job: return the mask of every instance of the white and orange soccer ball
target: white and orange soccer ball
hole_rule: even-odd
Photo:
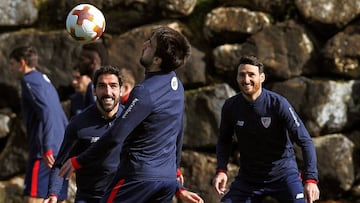
[[[67,16],[66,23],[66,29],[69,34],[76,40],[81,42],[85,42],[94,41],[100,38],[105,30],[105,24],[106,26],[105,18],[103,14],[99,9],[94,6],[90,4],[79,4],[72,9]]]

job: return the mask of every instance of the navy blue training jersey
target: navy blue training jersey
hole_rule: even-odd
[[[82,112],[85,107],[85,98],[81,93],[77,92],[76,92],[70,96],[70,118]]]
[[[77,157],[77,161],[82,167],[91,164],[105,155],[110,148],[117,147],[122,150],[120,164],[118,171],[123,178],[143,179],[152,180],[174,180],[176,177],[176,170],[180,162],[183,133],[184,99],[184,90],[181,82],[176,76],[175,72],[165,73],[158,72],[154,73],[147,73],[144,81],[136,86],[132,91],[124,109],[122,116],[116,120],[114,127],[103,137],[88,150]]]
[[[85,108],[91,105],[92,104],[96,103],[96,97],[93,92],[94,88],[93,84],[94,83],[90,82],[87,87],[87,89],[85,93],[85,97],[84,100],[83,105]]]
[[[222,110],[222,116],[217,148],[217,157],[218,161],[217,166],[217,170],[227,170],[227,165],[231,150],[232,142],[234,133],[235,133],[240,154],[240,168],[239,173],[250,180],[255,182],[272,181],[294,172],[297,173],[298,169],[293,145],[293,141],[302,148],[304,159],[305,170],[303,176],[304,179],[309,179],[318,180],[318,176],[316,162],[316,152],[311,138],[303,123],[293,108],[285,98],[269,90],[263,89],[261,95],[253,102],[247,101],[240,93],[226,100]]]
[[[58,177],[58,171],[65,161],[70,157],[75,156],[81,153],[98,141],[100,137],[104,135],[112,126],[115,119],[119,117],[124,107],[121,104],[118,111],[113,119],[104,119],[96,104],[92,104],[81,113],[72,118],[66,130],[64,140],[52,171],[51,181],[49,190],[49,194],[58,194],[60,190],[62,182],[62,178]],[[120,160],[119,152],[120,154],[119,148],[114,148],[108,152],[105,158],[97,160],[91,167],[85,167],[76,171],[76,183],[77,187],[76,198],[101,198],[103,195],[107,187],[112,181]]]
[[[35,70],[25,74],[21,81],[22,92],[21,95],[22,112],[27,131],[29,147],[29,159],[42,158],[43,154],[51,150],[56,157],[61,143],[63,139],[65,128],[68,122],[67,118],[61,105],[58,94],[55,88],[51,83],[47,76]]]

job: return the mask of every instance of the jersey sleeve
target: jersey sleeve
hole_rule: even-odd
[[[182,150],[183,143],[184,129],[184,119],[182,118],[181,126],[179,127],[180,129],[179,133],[177,137],[176,150],[176,159],[177,169],[181,168],[180,167]]]
[[[38,84],[28,82],[27,81],[25,85],[28,91],[31,98],[32,103],[30,104],[37,114],[40,121],[43,125],[42,127],[42,131],[38,133],[40,144],[42,151],[41,153],[43,154],[47,152],[52,151],[56,154],[58,149],[54,145],[53,140],[57,140],[53,137],[56,136],[57,124],[53,119],[51,102],[48,101],[47,96],[54,93],[47,89],[48,88],[43,88]]]
[[[55,161],[54,166],[60,168],[65,162],[69,157],[70,153],[76,145],[78,141],[77,130],[76,123],[72,122],[70,122],[65,131],[64,139],[62,143],[58,154]]]
[[[58,154],[55,158],[55,162],[53,168],[51,169],[51,173],[49,178],[48,195],[54,194],[58,196],[59,196],[63,183],[66,180],[62,177],[58,176],[58,175],[60,168],[63,164],[68,158],[70,152],[76,144],[77,142],[77,136],[76,125],[73,123],[69,123],[69,124],[66,129],[64,139],[61,145],[60,150]]]
[[[124,142],[133,130],[151,113],[152,108],[152,103],[150,95],[148,91],[142,86],[138,86],[132,90],[132,91],[128,101],[121,115],[115,122],[111,129],[95,143],[82,153],[76,157],[76,161],[79,163],[80,167],[85,167],[94,163],[98,160],[104,159],[109,152],[115,147],[118,147],[121,152]]]
[[[296,144],[301,147],[304,163],[304,168],[303,179],[306,180],[310,179],[318,181],[317,159],[315,148],[313,142],[309,133],[304,124],[289,102],[284,98],[280,103],[280,112],[283,118],[284,118],[285,124]]]
[[[231,152],[232,141],[234,133],[234,127],[231,121],[231,111],[230,106],[228,101],[227,100],[222,108],[221,116],[220,131],[220,133],[218,139],[216,148],[217,160],[217,171],[222,170],[223,172],[223,170],[227,171],[227,166],[228,162]]]

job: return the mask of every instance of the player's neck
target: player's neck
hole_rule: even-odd
[[[107,120],[110,119],[112,119],[116,114],[118,110],[119,106],[120,105],[116,105],[116,107],[109,112],[106,112],[102,110],[99,111],[102,113],[102,117]]]
[[[259,97],[260,97],[262,91],[261,87],[258,91],[252,94],[246,94],[242,93],[245,99],[251,102],[253,102]]]
[[[27,74],[28,73],[35,70],[37,68],[33,67],[25,66],[23,70],[23,75]]]

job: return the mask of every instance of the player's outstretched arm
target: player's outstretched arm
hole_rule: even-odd
[[[227,176],[225,172],[218,172],[214,179],[213,180],[213,185],[216,191],[219,195],[223,195],[225,193],[226,189],[227,180]]]
[[[71,159],[68,159],[61,168],[59,172],[59,176],[60,176],[68,180],[73,172],[75,171],[75,168],[73,167]]]

